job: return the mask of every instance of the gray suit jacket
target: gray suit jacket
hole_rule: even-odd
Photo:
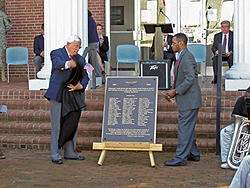
[[[197,64],[193,56],[187,49],[188,48],[184,48],[180,55],[177,69],[176,78],[176,84],[175,82],[176,89],[178,93],[175,98],[176,98],[176,102],[179,110],[183,111],[188,110],[200,108],[202,104],[200,87],[198,83],[198,79]]]

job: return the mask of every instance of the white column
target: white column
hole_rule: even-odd
[[[181,8],[180,4],[180,0],[165,0],[166,7],[165,8],[165,13],[169,18],[172,24],[174,24],[173,27],[173,31],[175,35],[177,33],[180,32],[180,8]],[[165,22],[167,23],[170,21]]]
[[[249,32],[250,28],[249,21],[250,23],[250,1],[234,0],[234,54],[233,65],[230,70],[226,71],[225,90],[227,90],[236,91],[240,89],[247,89],[250,85],[250,52],[249,54],[250,46],[250,36],[248,32]]]
[[[67,37],[74,34],[78,35],[82,40],[82,47],[87,46],[85,41],[87,38],[87,31],[88,21],[87,23],[88,7],[85,5],[88,5],[88,0],[44,0],[44,16],[45,34],[44,49],[45,53],[44,66],[41,70],[37,75],[39,79],[29,81],[29,89],[34,90],[47,89],[50,76],[51,72],[51,65],[50,52],[55,49],[63,47],[66,43]],[[82,54],[83,48],[79,50],[79,54]]]

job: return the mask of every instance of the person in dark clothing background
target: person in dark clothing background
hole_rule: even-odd
[[[231,124],[221,129],[220,133],[221,155],[221,161],[222,163],[220,167],[224,169],[229,168],[229,166],[227,163],[227,159],[228,155],[231,145],[235,127],[234,123]],[[232,112],[232,115],[239,115],[247,118],[248,116],[248,114],[246,104],[246,98],[250,98],[250,86],[246,91],[244,96],[239,97],[237,101]]]
[[[42,24],[41,29],[41,34],[35,37],[34,40],[34,46],[33,44],[35,56],[34,59],[35,68],[36,74],[41,70],[42,65],[44,62],[44,24]]]
[[[175,60],[176,59],[175,56],[175,52],[174,54],[171,44],[172,46],[172,40],[173,36],[168,34],[169,33],[163,33],[163,59],[168,59],[172,60],[170,62],[170,71],[172,67],[172,64]],[[153,42],[152,44],[151,51],[154,52],[155,50],[155,38],[153,38]]]
[[[92,14],[88,9],[88,46],[84,51],[82,56],[85,58],[88,53],[90,59],[90,63],[94,68],[94,70],[92,74],[92,83],[91,88],[94,89],[96,88],[96,77],[100,77],[102,76],[100,68],[98,65],[97,52],[98,45],[99,39],[97,33],[96,23],[92,16]]]
[[[222,46],[222,60],[228,62],[229,69],[232,67],[233,63],[233,33],[234,32],[230,31],[230,22],[226,20],[221,22],[221,32],[214,35],[214,41],[212,47],[212,51],[214,55],[213,60],[213,65],[214,79],[212,80],[212,84],[217,84],[217,75],[218,69],[217,71],[218,63],[218,53],[219,44],[223,45]]]
[[[108,37],[103,35],[103,28],[101,24],[97,24],[97,32],[99,40],[99,47],[98,52],[101,58],[101,60],[104,67],[104,61],[108,61],[108,58],[107,53],[109,49],[109,44]]]

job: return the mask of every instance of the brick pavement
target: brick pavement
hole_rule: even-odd
[[[62,188],[66,187],[107,188],[119,187],[124,188],[133,188],[137,187],[142,188],[155,188],[168,187],[172,188],[186,187],[190,188],[197,187],[226,187],[230,184],[234,171],[229,169],[225,170],[219,168],[220,161],[218,156],[214,154],[202,154],[200,162],[188,162],[188,165],[183,167],[164,167],[163,162],[172,158],[175,153],[161,152],[154,153],[156,162],[156,167],[151,169],[147,152],[126,152],[118,151],[116,152],[108,151],[103,165],[98,167],[97,162],[101,151],[84,151],[83,153],[87,160],[82,161],[64,160],[64,165],[55,165],[50,160],[49,151],[32,151],[18,149],[20,150],[4,150],[7,159],[0,161],[0,187],[23,187],[27,188],[32,187],[58,187]]]

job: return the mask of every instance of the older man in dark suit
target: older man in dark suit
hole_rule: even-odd
[[[173,37],[172,44],[173,51],[178,53],[177,59],[175,64],[173,89],[167,91],[166,99],[170,100],[175,97],[178,109],[179,114],[178,121],[178,145],[176,151],[176,156],[170,161],[166,161],[164,164],[168,166],[183,166],[187,164],[187,160],[198,161],[200,160],[200,155],[197,149],[196,141],[195,128],[196,122],[198,118],[198,111],[202,104],[201,99],[201,92],[200,87],[198,83],[198,79],[197,64],[192,54],[188,51],[186,47],[187,43],[187,39],[186,35],[182,33],[178,33]]]
[[[214,42],[212,47],[212,51],[214,55],[213,60],[213,66],[214,78],[212,82],[212,84],[216,84],[217,83],[218,67],[218,47],[220,43],[222,46],[222,59],[223,61],[227,61],[228,63],[229,68],[231,68],[233,64],[233,32],[229,30],[230,28],[230,22],[228,21],[222,21],[221,24],[221,32],[217,34],[215,34],[214,38]]]
[[[52,70],[50,80],[49,87],[45,95],[45,96],[50,102],[51,129],[51,154],[52,162],[56,164],[63,164],[62,157],[62,149],[58,147],[58,141],[60,133],[61,118],[62,104],[63,91],[65,83],[69,78],[71,74],[73,68],[75,68],[77,64],[74,60],[74,56],[78,59],[78,63],[80,63],[84,68],[85,62],[83,57],[78,54],[78,52],[81,46],[81,40],[77,35],[73,35],[68,38],[66,46],[52,51],[51,54],[52,66]],[[77,154],[75,150],[76,140],[77,133],[76,133],[73,140],[68,140],[64,146],[64,159],[84,160],[84,157]],[[82,98],[84,98],[84,92],[89,80],[88,76],[86,71],[84,69],[84,75],[81,82],[79,82],[75,85],[69,84],[68,87],[70,92],[79,91],[79,89],[82,93]]]
[[[35,67],[36,73],[36,74],[40,71],[42,64],[43,62],[44,64],[44,24],[42,24],[41,29],[41,34],[35,37],[34,40],[34,44],[33,46],[35,55],[34,60]]]

